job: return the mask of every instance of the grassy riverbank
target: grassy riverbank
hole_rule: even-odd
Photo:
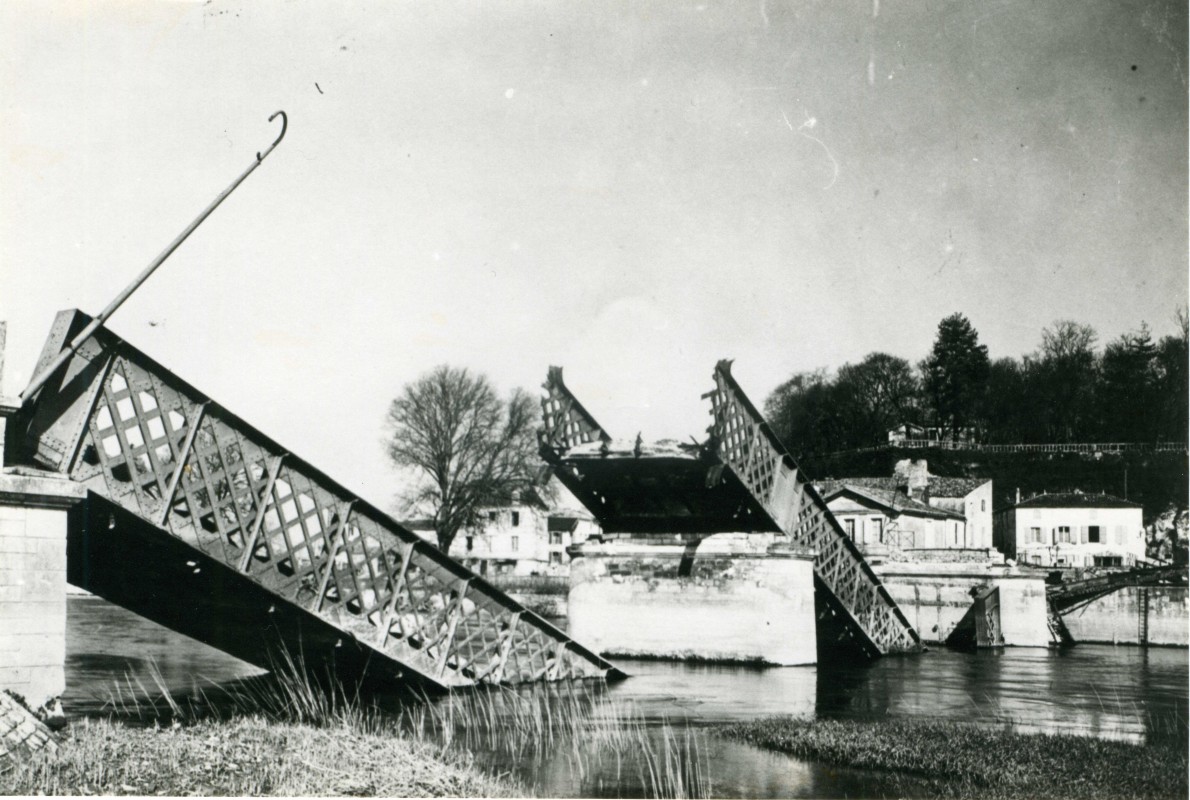
[[[524,796],[526,789],[513,783],[487,777],[456,759],[447,758],[427,744],[392,732],[370,733],[346,726],[319,727],[250,717],[157,728],[128,726],[117,722],[85,720],[72,724],[57,753],[43,752],[0,771],[0,795],[66,794],[139,795],[357,795],[410,797],[477,796]]]
[[[878,770],[929,779],[938,797],[978,798],[982,800],[1008,798],[1186,798],[1188,765],[1186,741],[1172,740],[1150,746],[1070,736],[1027,735],[961,723],[926,720],[854,721],[810,721],[787,718],[771,718],[726,726],[718,731],[727,737],[805,759],[862,769]]]
[[[114,683],[107,703],[112,719],[79,719],[65,732],[56,752],[42,752],[20,762],[0,762],[0,795],[65,794],[302,796],[333,795],[437,797],[530,795],[532,779],[542,768],[583,796],[614,768],[615,780],[641,797],[706,797],[711,794],[703,736],[689,729],[649,725],[634,706],[613,703],[598,684],[466,691],[433,700],[411,695],[382,709],[332,680],[314,681],[287,655],[270,675],[258,676],[175,699],[155,672],[150,687],[132,677]]]

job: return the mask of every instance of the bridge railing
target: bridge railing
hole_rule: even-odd
[[[262,586],[281,599],[308,610],[433,683],[444,686],[606,676],[616,668],[451,559],[139,351],[101,328],[34,398],[25,433],[26,449],[38,464],[62,472]],[[60,313],[41,358],[46,364],[90,318],[78,311]]]

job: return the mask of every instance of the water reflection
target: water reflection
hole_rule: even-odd
[[[103,713],[119,682],[154,686],[154,671],[158,671],[170,692],[180,695],[210,688],[211,682],[223,682],[262,673],[260,669],[158,625],[97,597],[72,595],[68,599],[66,665],[66,690],[62,702],[68,714]]]
[[[773,715],[865,719],[892,717],[950,718],[1012,727],[1027,732],[1066,733],[1135,740],[1185,735],[1190,655],[1185,648],[1143,648],[1102,645],[1082,645],[1066,650],[1014,648],[968,653],[936,650],[913,656],[888,656],[869,665],[839,664],[774,669],[619,659],[618,664],[634,677],[618,683],[533,687],[524,692],[553,709],[579,700],[599,714],[630,714],[640,722],[640,734],[654,753],[664,753],[668,736],[694,734],[683,757],[704,763],[716,796],[929,796],[926,783],[800,762],[706,735],[709,724]],[[70,598],[68,622],[66,710],[71,714],[102,713],[115,681],[133,678],[152,686],[153,665],[170,691],[180,694],[261,672],[253,667],[95,598]],[[512,755],[496,746],[475,748],[478,760],[498,771],[511,771],[545,796],[637,796],[648,793],[649,768],[632,748],[599,749],[593,735],[576,744],[535,746]]]

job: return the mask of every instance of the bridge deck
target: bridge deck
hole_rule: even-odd
[[[134,348],[101,327],[26,406],[12,428],[29,460],[64,474],[168,536],[209,559],[266,592],[270,604],[286,603],[315,617],[367,652],[374,670],[415,677],[422,685],[438,687],[622,675],[616,668],[445,555]],[[79,311],[60,312],[38,363],[40,371],[90,319]],[[157,567],[151,560],[140,560],[139,569],[147,572]]]
[[[1152,587],[1176,585],[1186,585],[1188,568],[1184,565],[1168,565],[1152,567],[1137,567],[1125,571],[1111,572],[1081,580],[1047,585],[1047,600],[1058,613],[1066,614],[1101,597],[1126,587]]]
[[[810,484],[800,478],[797,466],[731,376],[728,362],[720,362],[715,371],[716,388],[711,393],[713,422],[709,441],[699,444],[627,445],[615,442],[565,386],[560,368],[551,368],[545,386],[541,451],[558,476],[610,532],[651,533],[782,532],[796,545],[814,549],[820,632],[825,628],[871,655],[919,648],[919,636]]]

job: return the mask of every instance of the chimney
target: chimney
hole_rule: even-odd
[[[897,462],[894,472],[898,482],[898,488],[902,488],[910,497],[921,502],[928,502],[929,498],[928,485],[929,474],[928,469],[928,463],[925,459],[917,460],[906,459]]]

